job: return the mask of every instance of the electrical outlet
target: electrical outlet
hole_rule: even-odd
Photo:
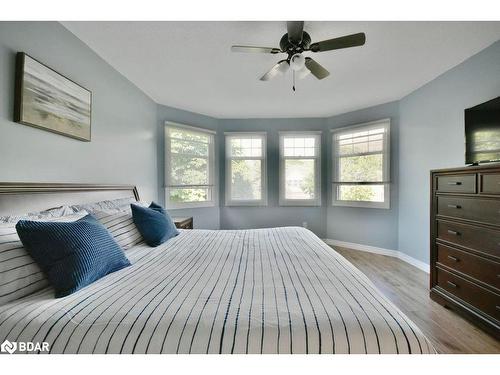
[[[306,228],[308,227],[308,223],[307,222],[303,222],[302,225],[305,229]]]

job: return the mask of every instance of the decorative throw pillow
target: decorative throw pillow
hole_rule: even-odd
[[[98,219],[103,224],[123,250],[126,250],[144,241],[141,235],[133,221],[132,214],[129,212],[103,211],[96,211],[91,214]]]
[[[61,222],[42,222],[21,220],[16,224],[16,229],[24,246],[46,275],[49,281],[55,289],[57,298],[69,295],[103,277],[108,274],[122,269],[131,265],[122,250],[106,229],[97,219],[90,215],[86,216],[74,222],[67,223]]]
[[[178,235],[179,233],[170,217],[164,208],[157,204],[152,202],[149,208],[134,204],[131,205],[133,220],[135,224],[145,241],[150,246],[157,246],[163,243],[169,239]]]
[[[8,224],[0,224],[0,306],[4,304],[24,297],[41,290],[49,286],[49,282],[45,274],[23,246],[15,228],[15,222]],[[88,213],[82,212],[81,213],[69,215],[53,219],[45,219],[46,221],[73,222],[83,217]]]

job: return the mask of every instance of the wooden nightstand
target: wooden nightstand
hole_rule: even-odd
[[[180,229],[193,229],[193,217],[172,217],[172,219],[176,227]]]

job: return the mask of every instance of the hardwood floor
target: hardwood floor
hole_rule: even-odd
[[[381,292],[397,306],[416,324],[435,346],[436,350],[440,353],[500,353],[500,342],[470,323],[454,312],[443,307],[430,299],[429,294],[429,279],[428,274],[396,258],[332,246],[333,248],[357,267],[378,287]]]

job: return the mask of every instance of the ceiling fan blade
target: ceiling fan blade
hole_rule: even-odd
[[[303,32],[304,22],[302,21],[289,21],[288,20],[287,25],[288,38],[290,42],[296,45],[300,44],[301,40],[302,42]]]
[[[265,74],[259,79],[262,81],[267,81],[277,76],[277,75],[286,73],[288,71],[289,67],[287,60],[281,60],[276,64]]]
[[[313,52],[320,52],[353,47],[365,45],[366,37],[364,33],[358,33],[345,36],[314,43],[310,45],[309,50]]]
[[[267,47],[249,46],[234,45],[230,48],[232,52],[255,53],[268,53],[275,54],[283,52],[278,48]]]
[[[306,57],[305,65],[316,78],[320,80],[326,78],[330,73],[322,66],[310,57]]]

